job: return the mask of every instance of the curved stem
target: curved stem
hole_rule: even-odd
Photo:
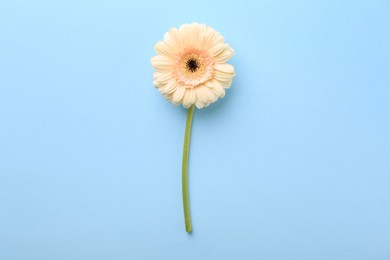
[[[188,110],[186,125],[185,132],[183,152],[182,167],[182,184],[183,202],[184,212],[186,231],[188,233],[192,232],[191,218],[190,213],[189,194],[188,189],[188,165],[189,151],[191,131],[193,115],[194,110],[194,106],[192,105]]]

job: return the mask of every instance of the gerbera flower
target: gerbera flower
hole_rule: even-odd
[[[179,29],[173,28],[168,31],[164,36],[164,40],[157,43],[154,48],[158,55],[153,57],[151,60],[152,65],[155,69],[153,84],[163,95],[168,100],[177,105],[182,104],[186,109],[194,105],[200,109],[205,107],[221,98],[225,96],[225,90],[231,86],[232,80],[235,75],[234,67],[226,62],[233,56],[234,52],[232,48],[224,42],[224,38],[216,31],[212,28],[203,24],[194,23],[192,24],[184,24]]]
[[[200,109],[205,107],[214,102],[225,95],[225,90],[231,86],[232,80],[235,75],[234,67],[226,62],[233,56],[234,52],[232,48],[224,42],[224,38],[215,30],[203,24],[192,23],[194,24],[184,24],[178,29],[174,28],[169,30],[164,36],[164,40],[159,42],[155,46],[155,50],[159,54],[151,59],[152,66],[155,68],[154,79],[153,83],[164,96],[168,100],[177,105],[182,104],[188,110],[184,141],[182,168],[182,181],[183,203],[186,232],[192,232],[192,227],[190,213],[188,185],[188,172],[189,150],[191,130],[194,108],[195,106]]]

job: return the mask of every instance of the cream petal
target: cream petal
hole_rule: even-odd
[[[200,24],[198,29],[199,31],[198,48],[203,49],[204,49],[205,39],[207,30],[207,26],[204,24]]]
[[[171,46],[173,45],[169,45],[165,42],[159,41],[154,47],[155,50],[158,54],[170,57],[174,55],[175,55],[175,49]]]
[[[224,41],[224,39],[219,32],[215,31],[213,28],[209,27],[207,27],[203,37],[203,44],[202,44],[205,49],[209,49],[218,44],[222,44]]]
[[[215,78],[213,79],[212,79],[207,82],[206,83],[208,87],[212,90],[215,88],[221,88],[226,89],[230,87],[232,83],[232,79],[228,80],[220,81]]]
[[[205,107],[205,104],[204,104],[198,100],[197,100],[195,104],[195,106],[199,109],[201,109]]]
[[[213,92],[212,93],[212,99],[210,103],[209,104],[216,102],[218,100],[218,96]],[[211,90],[209,89],[208,89],[209,91]]]
[[[229,47],[228,44],[221,43],[223,44],[218,44],[214,46],[209,50],[209,54],[213,57],[216,57],[221,54]]]
[[[154,79],[153,84],[156,88],[159,88],[163,85],[161,83],[155,80]]]
[[[231,81],[225,83],[224,87],[225,89],[229,89],[232,85],[232,81],[233,83],[232,79]]]
[[[217,87],[223,87],[224,86],[223,82],[218,80],[214,78],[214,79],[211,80],[212,84],[214,87],[214,88]]]
[[[229,74],[234,75],[234,67],[232,65],[224,63],[218,63],[214,65],[214,68],[217,70],[226,74]]]
[[[172,98],[173,98],[173,94],[171,93],[163,93],[160,91],[165,98],[169,101],[173,103]]]
[[[207,90],[209,88],[201,84],[201,86],[199,86],[195,89],[197,98],[196,106],[200,109],[206,106],[208,102],[209,98],[208,96],[209,94]]]
[[[219,98],[223,98],[225,95],[225,89],[220,85],[215,85],[215,87],[211,89]]]
[[[202,100],[206,107],[209,104],[215,102],[218,98],[214,92],[213,92],[211,88],[207,87],[200,87],[198,91],[198,98],[201,97],[200,100]]]
[[[175,92],[179,85],[178,84],[176,81],[177,80],[171,79],[169,82],[160,88],[160,91],[165,94],[170,94],[174,92]]]
[[[166,44],[168,48],[172,49],[173,50],[177,50],[181,48],[182,46],[182,45],[181,41],[177,41],[176,38],[172,37],[175,35],[169,31],[164,34],[164,44]]]
[[[180,52],[183,46],[183,41],[180,33],[178,29],[174,28],[171,28],[169,31],[169,37],[173,44],[174,43],[175,43],[176,49],[175,48],[175,53]]]
[[[188,48],[202,48],[204,40],[205,34],[207,27],[203,24],[193,23],[191,24],[186,24],[182,25],[179,29],[180,34],[183,41],[183,47]]]
[[[195,23],[192,24],[191,25],[190,24],[192,33],[190,34],[188,39],[191,44],[192,42],[193,47],[198,48],[199,46],[199,36],[200,38],[199,31],[199,24]]]
[[[155,81],[157,81],[161,83],[167,83],[168,81],[172,79],[172,73],[170,72],[155,72],[153,76]]]
[[[205,85],[211,89],[218,87],[223,87],[225,84],[222,82],[214,78],[210,80],[205,83]]]
[[[206,82],[203,84],[209,88],[213,88],[214,87],[213,82],[213,80],[210,80]]]
[[[186,90],[186,88],[181,86],[179,87],[177,87],[172,97],[172,102],[177,105],[178,104],[181,102]]]
[[[234,74],[229,74],[221,72],[215,72],[214,77],[217,80],[222,82],[226,82],[231,81],[234,76]]]
[[[179,29],[180,33],[182,36],[183,43],[183,47],[187,48],[192,47],[193,47],[194,43],[192,42],[191,41],[191,36],[193,33],[192,26],[189,24],[183,24]]]
[[[219,83],[220,83],[221,86],[225,89],[227,89],[231,87],[233,81],[232,79],[228,80],[220,81],[216,79],[215,80]]]
[[[229,47],[224,50],[224,51],[220,53],[216,56],[214,56],[214,61],[215,59],[216,63],[226,63],[234,54],[234,50],[231,48]]]
[[[172,69],[173,65],[172,61],[168,58],[164,56],[160,55],[159,55],[151,58],[151,63],[154,68],[158,71],[171,71]]]
[[[186,108],[188,108],[192,105],[196,103],[196,94],[194,89],[186,89],[183,99],[183,106]]]

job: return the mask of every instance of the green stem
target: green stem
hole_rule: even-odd
[[[188,165],[189,151],[191,131],[191,130],[194,108],[193,104],[188,110],[186,125],[185,132],[183,152],[182,169],[182,186],[183,200],[184,214],[185,220],[186,232],[191,233],[192,231],[191,219],[190,212],[189,195],[188,188]]]

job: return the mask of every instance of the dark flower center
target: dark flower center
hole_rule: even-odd
[[[191,72],[195,72],[198,68],[199,67],[197,61],[193,59],[189,59],[186,64],[186,65],[189,71],[190,70]]]

